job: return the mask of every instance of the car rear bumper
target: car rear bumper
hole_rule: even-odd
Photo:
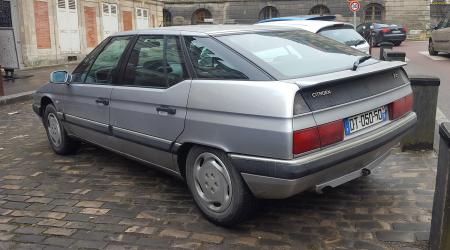
[[[382,37],[382,41],[393,42],[401,41],[405,41],[406,39],[406,34],[384,34]]]
[[[308,189],[322,187],[328,183],[332,187],[342,184],[363,175],[363,169],[369,169],[373,168],[386,157],[392,148],[399,142],[401,138],[416,122],[417,118],[415,113],[409,113],[403,117],[380,128],[369,132],[363,135],[340,143],[324,149],[290,160],[282,160],[233,154],[229,154],[234,165],[241,173],[248,186],[255,196],[259,198],[280,199],[289,197]]]

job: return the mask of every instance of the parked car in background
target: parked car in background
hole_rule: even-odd
[[[434,56],[439,54],[437,53],[442,52],[450,53],[450,17],[448,16],[440,22],[431,32],[431,36],[429,40],[429,54]]]
[[[298,16],[279,17],[268,19],[262,20],[257,23],[261,23],[272,22],[283,21],[290,21],[309,20],[313,20],[330,21],[334,21],[338,18],[334,15],[300,15]]]
[[[279,21],[259,23],[256,25],[262,25],[281,26],[301,28],[302,29],[330,38],[339,42],[357,49],[369,55],[369,43],[359,34],[355,30],[353,25],[347,23],[330,21],[304,20],[291,20],[289,21]]]
[[[52,73],[50,81],[33,95],[33,109],[42,119],[51,148],[58,154],[76,153],[80,141],[92,143],[184,179],[198,207],[209,220],[219,225],[231,225],[240,222],[248,216],[255,204],[254,198],[283,199],[312,188],[319,192],[326,187],[334,187],[370,173],[373,168],[388,155],[391,149],[416,122],[416,116],[412,109],[412,90],[402,62],[379,61],[359,51],[327,38],[299,29],[249,25],[204,25],[200,26],[181,26],[122,32],[106,39],[81,62],[71,75],[63,70]]]
[[[373,47],[377,46],[383,42],[391,42],[396,46],[400,46],[402,42],[406,40],[407,36],[407,29],[403,27],[399,27],[398,25],[394,25],[375,23],[365,23],[358,25],[356,29],[358,33],[362,35]]]

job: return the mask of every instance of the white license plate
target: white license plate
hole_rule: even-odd
[[[395,30],[396,31],[392,31],[392,33],[397,34],[401,33],[401,31]]]
[[[344,125],[345,135],[349,135],[379,123],[383,122],[387,120],[387,110],[385,106],[378,108],[358,115],[344,119]]]

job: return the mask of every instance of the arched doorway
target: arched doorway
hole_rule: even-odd
[[[263,20],[268,19],[279,17],[279,13],[278,11],[275,7],[271,6],[266,6],[260,11],[259,16],[259,20]]]
[[[364,22],[370,22],[374,23],[375,22],[381,22],[384,18],[384,8],[382,5],[374,3],[367,5],[364,11]]]
[[[191,24],[198,24],[211,23],[209,22],[205,22],[205,19],[212,19],[212,15],[209,10],[205,9],[197,9],[193,14],[191,20]]]
[[[318,5],[314,6],[310,11],[309,14],[312,15],[318,15],[322,16],[325,15],[330,14],[330,11],[328,7],[324,5]]]

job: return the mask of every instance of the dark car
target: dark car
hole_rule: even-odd
[[[400,46],[402,42],[406,40],[407,34],[407,29],[403,27],[399,27],[398,25],[394,25],[375,23],[365,23],[359,25],[356,29],[358,33],[359,33],[373,46],[377,46],[383,42],[391,42],[396,46]]]

